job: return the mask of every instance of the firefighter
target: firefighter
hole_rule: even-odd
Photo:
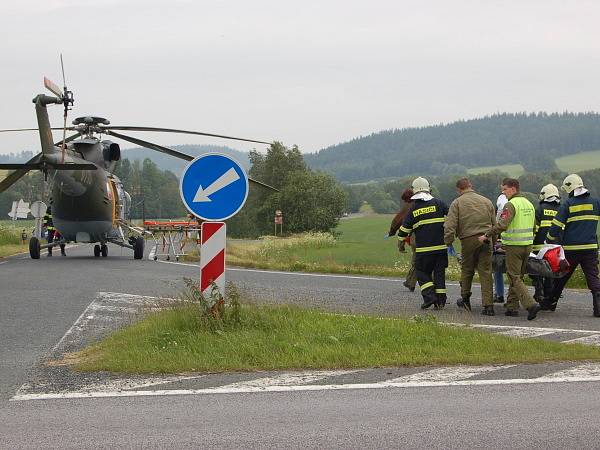
[[[444,243],[444,230],[443,225],[448,209],[445,203],[431,195],[429,182],[425,178],[419,177],[411,182],[414,194],[411,198],[414,202],[398,232],[399,244],[401,251],[406,237],[412,234],[415,239],[415,266],[417,278],[424,301],[420,308],[425,309],[433,305],[440,309],[444,307],[446,301],[445,270],[448,265],[448,258],[447,247]]]
[[[492,258],[492,242],[480,242],[478,238],[492,228],[495,223],[495,210],[490,200],[474,191],[471,183],[468,178],[460,178],[455,185],[459,196],[451,203],[444,227],[444,241],[450,247],[457,236],[460,240],[462,257],[461,268],[461,298],[456,302],[459,307],[471,311],[470,298],[472,294],[471,290],[473,278],[476,270],[480,277],[483,309],[482,314],[491,316],[495,315],[493,297]]]
[[[43,219],[44,220],[43,224],[47,231],[47,240],[48,244],[54,243],[53,242],[56,234],[57,240],[60,236],[53,224],[51,209],[49,206]],[[65,249],[65,244],[60,244],[61,254],[62,256],[66,256]],[[52,257],[53,246],[48,247],[48,252],[47,257]]]
[[[562,244],[565,252],[565,256],[570,266],[567,275],[555,281],[551,297],[542,305],[545,310],[555,311],[558,300],[566,284],[579,264],[586,278],[587,285],[592,294],[593,304],[593,313],[594,317],[600,317],[600,283],[598,265],[597,227],[600,216],[600,204],[599,200],[591,196],[579,175],[571,174],[565,178],[561,188],[570,196],[560,207],[547,235],[547,242],[551,243]]]
[[[536,211],[536,230],[532,250],[536,255],[543,246],[552,221],[557,214],[560,206],[560,194],[558,189],[554,184],[549,184],[542,187],[539,197],[540,201]],[[531,276],[535,288],[534,299],[542,305],[548,303],[553,289],[554,279],[549,277],[545,278],[540,276]]]
[[[502,211],[500,218],[494,227],[484,235],[480,236],[479,240],[483,243],[492,237],[502,234],[503,245],[506,250],[506,270],[509,280],[509,290],[507,299],[505,315],[510,316],[518,316],[519,302],[528,311],[527,319],[532,320],[536,318],[537,314],[541,309],[540,305],[535,302],[529,293],[523,281],[523,277],[526,272],[527,262],[533,244],[535,221],[535,208],[525,197],[521,195],[519,181],[512,178],[503,179],[502,191],[507,197],[508,201]]]

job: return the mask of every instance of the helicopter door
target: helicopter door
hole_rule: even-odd
[[[121,217],[121,207],[120,200],[119,191],[113,179],[108,179],[107,181],[110,188],[112,200],[112,218],[113,226],[115,227],[117,226],[117,222]]]

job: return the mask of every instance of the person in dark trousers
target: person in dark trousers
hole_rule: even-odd
[[[412,205],[413,201],[411,198],[414,194],[413,189],[407,189],[402,192],[401,198],[404,202],[401,209],[393,218],[388,235],[389,237],[396,235]],[[416,289],[417,280],[415,266],[415,241],[414,237],[409,236],[407,242],[411,245],[412,251],[410,266],[403,285],[412,292]],[[399,250],[403,252],[404,247],[404,243],[399,246]]]
[[[597,228],[600,217],[600,202],[586,189],[580,176],[576,174],[571,174],[564,179],[562,188],[570,196],[561,206],[547,234],[547,242],[562,245],[565,252],[565,256],[570,266],[569,271],[564,277],[556,279],[551,297],[542,304],[544,310],[554,311],[564,288],[576,268],[580,265],[585,276],[588,287],[592,294],[593,312],[594,317],[600,317],[600,283],[598,265],[598,253]]]
[[[415,236],[415,267],[417,277],[423,298],[422,310],[434,305],[440,309],[444,307],[446,302],[445,270],[448,265],[448,252],[447,247],[444,243],[444,230],[443,225],[448,208],[444,202],[431,196],[429,183],[425,178],[417,177],[412,184],[414,194],[411,198],[414,202],[398,232],[399,241],[399,248],[407,236],[411,235]]]
[[[557,214],[560,206],[560,194],[558,188],[552,184],[543,186],[540,192],[540,201],[536,211],[536,230],[532,250],[536,255],[543,247],[553,220]],[[534,299],[539,303],[543,305],[548,303],[553,290],[554,279],[549,277],[533,276],[530,275],[535,288]]]
[[[54,242],[55,234],[58,240],[60,236],[53,224],[51,209],[49,206],[44,217],[44,222],[43,224],[47,231],[47,242],[50,244]],[[65,249],[65,244],[60,244],[61,254],[62,256],[66,256]],[[53,247],[48,247],[48,252],[47,256],[52,258],[52,253]]]
[[[509,200],[505,206],[496,225],[484,235],[480,236],[479,240],[483,243],[495,236],[502,234],[502,241],[506,251],[506,270],[509,281],[509,288],[505,316],[518,316],[519,303],[528,311],[527,319],[532,320],[536,318],[537,314],[541,309],[540,305],[533,300],[523,281],[527,266],[527,261],[533,245],[535,221],[535,208],[525,197],[521,195],[519,181],[511,178],[503,179],[502,191]]]

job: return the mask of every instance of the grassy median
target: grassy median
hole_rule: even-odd
[[[253,371],[257,370],[359,368],[386,366],[413,366],[434,365],[528,363],[568,360],[600,360],[600,348],[575,344],[563,344],[535,339],[521,339],[491,334],[473,329],[443,325],[430,316],[421,316],[411,319],[337,315],[289,306],[242,306],[236,314],[227,316],[220,322],[200,316],[198,305],[183,305],[178,307],[149,315],[139,322],[67,358],[78,370],[135,373],[159,373]]]

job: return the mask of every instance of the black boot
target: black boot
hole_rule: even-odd
[[[463,296],[462,298],[458,299],[456,303],[459,308],[463,308],[468,311],[471,311],[470,297],[470,293],[469,295]]]
[[[494,297],[494,303],[504,303],[504,297],[502,296],[498,296]]]
[[[484,308],[482,311],[482,315],[493,316],[495,316],[494,306],[492,305],[488,306],[484,306]]]
[[[446,294],[436,294],[437,300],[435,305],[435,309],[440,310],[444,308],[446,304],[447,297]]]
[[[546,311],[555,311],[557,306],[558,298],[560,297],[550,296],[552,297],[544,298],[540,304],[541,310]]]
[[[434,292],[430,292],[426,294],[423,294],[424,301],[422,305],[421,304],[421,309],[426,309],[437,303],[438,299]]]
[[[530,321],[535,319],[537,315],[537,313],[543,308],[538,304],[534,304],[534,305],[527,309],[528,313],[527,320],[529,320]]]
[[[592,293],[593,297],[593,313],[594,317],[600,317],[600,292]]]

